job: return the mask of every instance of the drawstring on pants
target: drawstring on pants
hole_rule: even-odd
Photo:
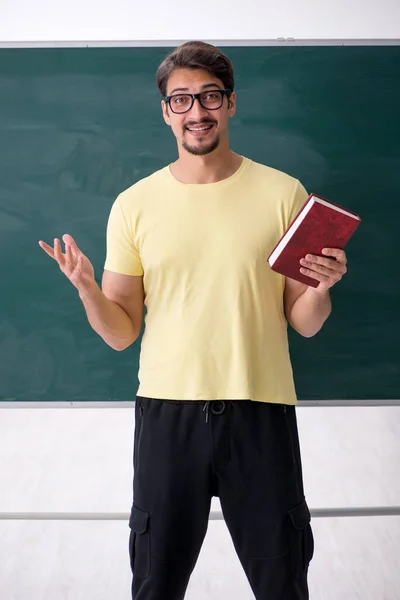
[[[206,401],[203,409],[203,413],[205,410],[206,416],[206,420],[205,418],[206,423],[208,423],[209,415],[210,401]]]
[[[221,400],[217,400],[219,401],[205,401],[205,404],[202,411],[206,413],[206,423],[208,423],[209,417],[210,406],[211,406],[211,410],[214,415],[220,415],[225,411],[226,407],[226,402]]]

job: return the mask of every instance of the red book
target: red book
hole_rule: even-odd
[[[269,256],[267,260],[274,271],[313,287],[317,287],[319,283],[316,279],[306,276],[300,272],[301,265],[299,260],[309,254],[323,256],[322,248],[334,248],[343,249],[361,221],[360,217],[355,213],[313,194],[309,197],[296,217]]]

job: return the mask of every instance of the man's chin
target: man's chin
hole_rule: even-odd
[[[219,138],[217,137],[213,142],[206,145],[199,144],[193,145],[189,144],[185,141],[182,142],[182,145],[185,150],[191,154],[197,156],[204,156],[211,153],[217,149],[219,145]]]

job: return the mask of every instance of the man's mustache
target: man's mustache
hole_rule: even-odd
[[[211,125],[216,124],[216,121],[213,120],[208,118],[204,118],[199,121],[187,121],[189,122],[185,123],[184,128],[188,129],[187,128],[199,126],[210,124]]]

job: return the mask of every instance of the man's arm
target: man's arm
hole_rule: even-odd
[[[90,287],[78,292],[85,309],[88,320],[92,327],[112,349],[122,351],[132,344],[138,337],[140,333],[143,319],[144,305],[143,277],[123,275],[108,271],[104,271],[102,281],[102,291],[95,281]]]
[[[323,253],[326,257],[308,255],[300,261],[302,266],[298,268],[303,273],[319,281],[318,287],[314,288],[286,277],[284,295],[284,307],[287,320],[297,332],[305,337],[311,337],[319,331],[330,314],[332,309],[329,289],[341,279],[347,270],[346,264],[347,260],[343,250],[333,249],[324,249]]]
[[[65,253],[62,252],[60,241],[56,237],[53,247],[40,240],[39,244],[44,251],[58,263],[60,269],[77,289],[81,300],[84,306],[90,324],[109,346],[116,350],[124,350],[136,340],[140,333],[143,319],[144,303],[143,276],[124,275],[104,270],[102,282],[103,292],[95,281],[93,266],[87,257],[81,252],[73,238],[67,234],[62,237],[65,244]]]
[[[314,288],[294,280],[286,278],[285,285],[284,300],[285,314],[288,321],[295,330],[301,335],[305,337],[312,337],[321,329],[324,323],[331,313],[331,303],[329,290],[323,294],[316,293]]]

